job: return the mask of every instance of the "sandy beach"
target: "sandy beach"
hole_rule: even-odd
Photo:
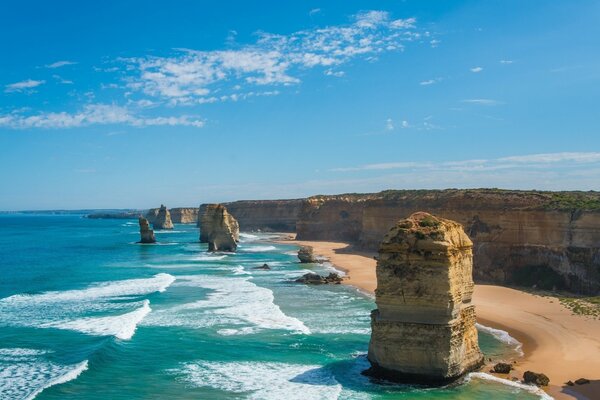
[[[525,370],[545,373],[550,379],[550,386],[544,388],[549,394],[557,399],[600,399],[600,320],[572,314],[569,310],[562,306],[556,298],[539,296],[509,288],[490,285],[476,285],[473,300],[476,305],[477,319],[482,325],[504,330],[523,344],[524,356],[516,360],[515,369],[509,376],[497,375],[504,378],[521,377]],[[375,262],[374,254],[356,251],[345,243],[329,242],[294,241],[294,244],[312,246],[316,254],[326,257],[338,268],[346,272],[348,276],[344,283],[354,286],[367,293],[373,294],[376,287]],[[583,376],[593,382],[585,385],[565,386],[566,381],[573,381]],[[484,367],[484,371],[490,367]]]

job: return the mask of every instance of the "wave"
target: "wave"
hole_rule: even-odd
[[[202,362],[184,364],[181,369],[172,372],[179,375],[183,375],[183,380],[197,387],[206,387],[241,394],[247,394],[246,398],[266,400],[273,399],[301,400],[308,399],[324,400],[337,399],[342,392],[342,388],[330,371],[317,365],[306,365],[271,362]]]
[[[476,328],[481,331],[487,333],[491,335],[498,340],[513,347],[517,353],[523,356],[522,343],[517,340],[513,337],[506,331],[490,327],[477,323],[476,324]]]
[[[472,372],[467,375],[466,379],[467,383],[471,378],[473,378],[491,381],[523,390],[538,396],[544,400],[553,400],[553,398],[537,386],[524,384],[522,383],[500,378],[490,374],[482,372]]]
[[[183,326],[195,328],[206,327],[217,327],[217,333],[223,335],[242,335],[256,332],[267,329],[292,331],[301,334],[310,334],[310,330],[299,319],[286,315],[274,302],[273,292],[267,288],[261,287],[249,281],[250,277],[226,277],[202,275],[179,277],[174,286],[199,287],[210,290],[205,299],[153,312],[142,324],[165,326]]]
[[[243,252],[251,252],[255,253],[262,252],[267,252],[276,250],[276,246],[266,245],[264,246],[253,246],[251,247],[239,246],[239,249]]]
[[[128,340],[132,338],[136,330],[137,326],[151,311],[149,300],[144,300],[141,307],[131,312],[115,316],[93,317],[82,318],[74,320],[49,323],[40,326],[46,328],[51,328],[73,330],[92,335],[101,336],[114,336],[123,340]]]
[[[201,253],[201,254],[188,258],[188,260],[199,261],[212,261],[225,259],[229,255],[221,254],[219,255],[215,254],[205,253]]]
[[[11,296],[0,300],[0,314],[2,318],[0,326],[23,326],[39,328],[51,328],[73,330],[92,335],[111,335],[124,340],[131,338],[135,332],[137,325],[151,310],[147,299],[140,300],[140,296],[144,296],[157,292],[164,292],[175,280],[174,276],[164,273],[160,273],[151,278],[104,282],[96,284],[84,289],[48,292],[37,294],[23,294]],[[100,316],[85,316],[92,313],[104,315]],[[133,306],[137,308],[132,311]]]
[[[88,361],[86,360],[76,364],[66,365],[62,365],[45,360],[41,355],[47,352],[31,349],[0,349],[2,356],[12,357],[7,364],[2,363],[5,360],[0,359],[0,399],[19,399],[32,400],[44,390],[50,387],[71,381],[79,377],[88,367]]]
[[[240,232],[239,234],[240,242],[248,242],[255,241],[259,239],[259,236],[257,235],[246,233],[244,233]]]
[[[176,230],[154,230],[154,233],[157,234],[169,234],[182,233],[186,233],[186,231]]]

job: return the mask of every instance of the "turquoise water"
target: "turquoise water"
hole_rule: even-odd
[[[209,254],[198,240],[198,230],[192,225],[176,225],[174,232],[156,232],[160,245],[139,245],[137,220],[89,220],[76,215],[5,215],[0,219],[0,399],[154,399],[158,398],[191,399],[485,399],[539,398],[525,391],[474,376],[457,385],[437,390],[374,383],[359,373],[369,366],[365,358],[369,337],[369,312],[375,306],[372,299],[347,286],[305,286],[289,282],[307,271],[296,261],[295,246],[269,243],[269,235],[244,234],[237,254]],[[488,333],[479,333],[483,352],[494,358],[510,355],[515,350]],[[252,269],[265,263],[273,268],[269,271]],[[311,266],[312,271],[325,272],[329,266]]]

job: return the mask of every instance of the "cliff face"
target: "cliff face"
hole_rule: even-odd
[[[198,221],[198,208],[191,207],[189,208],[173,208],[169,210],[171,219],[173,223],[178,223],[187,224],[192,223],[196,224]],[[146,215],[146,218],[153,224],[160,209],[156,208],[154,209],[150,209]]]
[[[154,229],[162,229],[169,230],[174,228],[171,218],[169,210],[163,205],[161,205],[154,220],[153,225]]]
[[[296,221],[304,200],[298,199],[291,200],[258,200],[254,201],[250,200],[238,201],[224,204],[231,215],[233,215],[238,221],[242,230],[247,231],[257,230],[277,232],[295,232],[296,228]]]
[[[477,332],[475,325],[475,309],[470,300],[473,292],[472,266],[473,258],[471,241],[458,223],[435,217],[426,213],[415,213],[407,219],[399,221],[385,236],[380,246],[376,272],[378,285],[375,292],[377,307],[372,313],[372,334],[369,347],[368,358],[372,365],[372,373],[397,380],[412,382],[445,383],[479,367],[483,361],[483,356],[479,348]]]
[[[475,266],[473,275],[477,281],[532,286],[549,289],[556,288],[591,294],[600,292],[600,210],[596,209],[599,194],[504,191],[490,190],[445,190],[441,191],[400,191],[363,195],[322,196],[310,198],[304,202],[297,221],[297,239],[302,240],[317,240],[348,241],[366,250],[375,251],[380,240],[398,220],[420,210],[460,222],[474,243]]]
[[[200,223],[200,242],[208,242],[208,251],[235,251],[237,248],[237,242],[239,242],[239,225],[235,218],[229,214],[226,208],[220,204],[209,204],[201,206]]]

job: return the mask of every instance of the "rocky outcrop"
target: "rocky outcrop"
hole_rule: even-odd
[[[179,208],[173,208],[169,209],[171,220],[173,223],[192,224],[196,224],[198,221],[198,211],[199,211],[197,207],[181,207]],[[145,217],[153,224],[159,212],[159,208],[149,209]]]
[[[300,263],[316,263],[317,261],[316,257],[314,256],[313,249],[311,246],[301,246],[299,250],[297,255],[300,261]]]
[[[154,229],[163,230],[169,230],[174,228],[171,218],[169,210],[163,204],[158,210],[156,217],[154,219],[153,225]]]
[[[495,364],[493,368],[493,372],[495,373],[508,374],[512,369],[512,365],[508,363],[498,362],[500,363]]]
[[[333,272],[326,276],[322,276],[318,274],[314,273],[307,273],[300,277],[295,280],[295,282],[307,284],[313,284],[317,285],[322,284],[340,284],[344,279],[337,274]]]
[[[220,204],[207,204],[201,209],[202,213],[199,217],[200,221],[200,241],[204,243],[208,243],[208,251],[235,251],[237,248],[237,242],[239,242],[239,225],[235,218],[229,214],[226,208]]]
[[[227,203],[224,203],[229,213],[237,219],[240,225],[240,229],[244,231],[288,232],[296,232],[296,221],[303,203],[303,199],[292,199],[290,200],[245,200]]]
[[[471,301],[474,284],[472,277],[472,243],[460,224],[425,213],[415,213],[407,219],[399,221],[385,236],[379,247],[379,255],[376,270],[378,287],[375,292],[377,308],[371,315],[372,334],[369,346],[368,357],[372,367],[369,373],[399,381],[441,384],[449,382],[482,365],[483,357],[478,345],[478,337],[475,325],[475,309]]]
[[[538,373],[530,371],[526,371],[523,375],[523,382],[527,384],[533,384],[537,386],[547,386],[549,383],[549,379],[546,375],[542,373]]]
[[[600,293],[600,192],[562,192],[512,191],[491,189],[453,190],[426,190],[388,191],[375,194],[359,194],[311,197],[304,202],[297,221],[297,240],[345,241],[368,251],[376,251],[380,240],[398,219],[405,218],[420,209],[461,223],[474,243],[474,279],[479,282],[533,286],[544,289],[561,289],[590,294]]]
[[[147,219],[141,216],[140,215],[138,219],[140,230],[140,236],[141,238],[139,243],[144,243],[146,244],[151,243],[155,243],[156,241],[154,233],[154,231],[150,228],[149,223]]]

